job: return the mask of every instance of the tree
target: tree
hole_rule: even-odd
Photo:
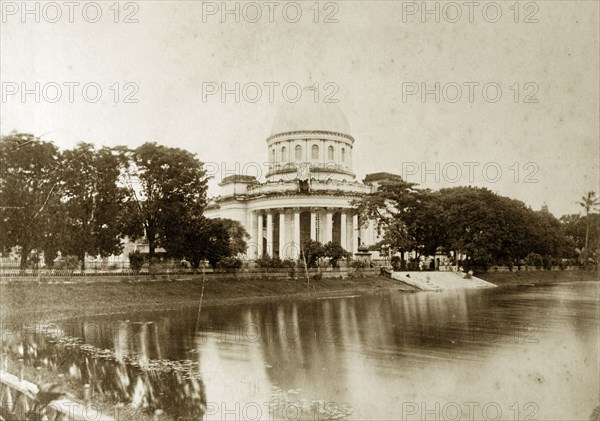
[[[170,251],[172,255],[187,259],[195,269],[199,267],[200,262],[207,260],[214,269],[217,263],[224,258],[234,256],[236,253],[232,250],[231,245],[232,244],[228,228],[228,224],[222,220],[216,219],[208,219],[203,217],[192,221],[183,233],[182,241],[173,247]]]
[[[541,255],[545,258],[549,256],[562,257],[570,257],[574,248],[573,242],[568,239],[564,225],[550,213],[541,211],[531,211],[531,218],[526,222],[531,232],[529,233],[530,237],[532,251]]]
[[[206,202],[207,179],[203,165],[194,154],[181,149],[162,146],[155,143],[146,143],[132,151],[128,151],[128,166],[124,174],[132,198],[126,204],[128,216],[125,225],[125,232],[130,238],[135,239],[145,235],[148,241],[150,262],[152,262],[157,246],[163,246],[169,253],[171,248],[176,248],[182,235],[192,228],[197,228]]]
[[[527,208],[523,202],[498,195],[486,189],[466,187],[439,190],[443,211],[443,219],[447,226],[448,248],[467,254],[467,265],[473,264],[484,267],[497,263],[511,264],[516,260],[522,260],[531,253],[539,254],[549,263],[551,256],[558,257],[570,254],[570,246],[560,222],[548,212],[537,212]]]
[[[417,245],[414,229],[415,225],[415,211],[420,205],[420,193],[415,189],[416,184],[406,182],[402,180],[383,181],[376,191],[366,196],[362,200],[354,202],[361,220],[372,220],[376,221],[378,231],[383,232],[384,242],[394,250],[402,252],[415,249]]]
[[[419,255],[435,255],[436,251],[439,246],[447,246],[447,227],[444,218],[444,210],[439,195],[427,190],[421,190],[416,192],[417,198],[411,217],[407,218],[408,222],[408,231],[414,240],[415,248]]]
[[[229,233],[231,254],[235,255],[240,254],[245,254],[247,250],[247,244],[246,240],[250,239],[250,236],[239,221],[223,218],[217,218],[217,220],[222,222]]]
[[[600,205],[600,202],[596,196],[596,193],[593,191],[589,191],[586,195],[582,197],[582,201],[577,203],[585,210],[586,222],[586,233],[584,249],[587,251],[588,250],[589,232],[589,221],[590,221],[589,217],[590,213],[598,209],[598,205]]]
[[[323,251],[323,256],[329,258],[331,263],[332,267],[337,268],[338,266],[338,260],[346,258],[350,255],[340,244],[330,241],[324,245],[322,249]]]
[[[32,249],[43,250],[45,244],[48,237],[50,222],[54,218],[52,210],[60,206],[59,193],[61,187],[57,173],[60,156],[59,151],[53,143],[41,140],[30,134],[14,133],[0,138],[0,247],[5,248],[20,247],[20,269],[25,269],[27,265],[27,259]]]
[[[139,273],[143,266],[144,262],[144,258],[142,254],[137,250],[133,251],[135,252],[130,252],[129,255],[130,269],[135,273]]]
[[[316,267],[319,259],[324,256],[324,246],[319,242],[308,238],[302,243],[301,258],[305,260],[307,266],[312,268]]]
[[[444,219],[447,229],[448,249],[467,255],[465,266],[478,263],[484,265],[488,265],[493,255],[501,250],[503,237],[502,223],[499,219],[495,204],[497,200],[495,195],[487,189],[467,187],[456,187],[458,188],[443,189],[439,191],[441,203],[444,210]]]
[[[43,253],[46,267],[50,269],[54,269],[54,262],[62,250],[67,233],[67,225],[64,217],[65,215],[65,211],[63,203],[56,200],[53,206],[48,207],[46,212],[43,213],[44,223],[46,227],[42,241],[41,249]]]
[[[569,243],[569,252],[567,257],[575,257],[574,252],[581,253],[585,248],[586,235],[588,239],[588,247],[589,255],[586,251],[583,257],[590,257],[600,249],[600,214],[596,213],[591,213],[587,216],[582,216],[578,214],[564,215],[559,219],[564,233]],[[578,252],[574,249],[577,248]]]
[[[548,265],[552,257],[569,256],[572,248],[560,222],[548,212],[536,212],[525,206],[523,202],[498,195],[485,188],[459,187],[442,189],[436,192],[417,189],[415,184],[396,179],[382,183],[377,191],[367,196],[357,203],[358,212],[365,218],[375,219],[384,236],[381,245],[389,246],[396,251],[416,251],[418,255],[434,255],[438,247],[465,255],[464,265],[486,267],[492,264],[511,264],[516,260],[522,260],[531,253],[539,254]],[[399,267],[405,266],[400,262]]]
[[[573,243],[574,247],[576,247],[580,250],[584,247],[585,241],[586,226],[585,221],[585,217],[582,218],[579,214],[569,214],[561,216],[559,220],[563,227],[564,232],[568,239],[570,239]]]
[[[215,267],[216,263],[225,258],[234,257],[246,251],[245,239],[249,236],[239,222],[229,219],[211,219],[200,217],[188,221],[188,225],[180,230],[177,236],[171,236],[168,240],[168,251],[171,256],[188,259],[193,267],[197,268],[202,260],[208,260],[212,267]]]
[[[85,254],[104,257],[119,253],[122,249],[120,239],[121,227],[119,223],[120,215],[123,214],[122,203],[126,195],[125,189],[117,185],[119,177],[122,158],[108,148],[94,149],[93,145],[81,142],[76,148],[64,152],[60,174],[63,185],[63,195],[62,200],[65,211],[64,220],[66,224],[61,250],[66,254],[78,256],[82,270],[85,269]]]

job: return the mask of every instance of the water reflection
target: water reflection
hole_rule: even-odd
[[[45,367],[79,382],[90,385],[92,398],[101,397],[113,402],[123,404],[122,412],[127,412],[132,416],[141,413],[153,414],[155,409],[161,409],[176,418],[183,417],[202,418],[206,408],[205,390],[198,368],[198,363],[190,360],[175,361],[151,359],[149,355],[161,355],[156,323],[130,323],[126,321],[118,321],[107,326],[94,323],[71,322],[60,324],[43,324],[6,329],[3,336],[2,353],[14,358],[22,358],[28,366]],[[89,343],[113,343],[113,349],[100,348]]]
[[[172,415],[187,417],[205,411],[207,419],[333,419],[347,417],[354,419],[498,419],[587,419],[598,402],[598,284],[584,283],[538,287],[408,294],[399,292],[350,298],[275,303],[204,309],[199,318],[195,307],[179,311],[107,316],[77,320],[61,325],[66,332],[99,349],[108,349],[115,354],[108,367],[100,368],[84,353],[74,360],[83,376],[99,378],[103,392],[110,389],[117,399],[134,399],[135,384],[143,382],[147,401],[159,404]],[[167,361],[184,361],[185,371],[171,373],[167,380],[151,373]],[[191,373],[201,373],[202,381]]]

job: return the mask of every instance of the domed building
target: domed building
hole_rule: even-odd
[[[227,218],[239,221],[250,235],[246,257],[252,259],[265,255],[282,258],[297,258],[303,241],[308,238],[324,243],[334,241],[348,251],[356,253],[360,245],[374,244],[377,240],[373,223],[360,221],[351,204],[376,188],[376,181],[387,178],[385,173],[367,176],[368,184],[358,182],[353,171],[353,149],[355,140],[351,134],[347,119],[336,104],[314,103],[311,94],[306,92],[298,103],[286,103],[276,114],[270,135],[266,139],[268,159],[268,171],[265,182],[261,182],[252,176],[234,175],[224,178],[220,184],[220,195],[212,199],[204,213],[208,218]]]

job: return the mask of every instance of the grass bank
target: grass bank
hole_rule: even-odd
[[[191,275],[167,279],[163,278],[151,279],[145,276],[134,279],[103,279],[102,283],[95,278],[88,280],[53,279],[52,282],[18,281],[0,284],[0,319],[7,321],[30,321],[35,322],[62,319],[66,317],[121,312],[168,309],[199,303],[202,292],[202,275]],[[308,299],[319,297],[359,294],[392,290],[413,291],[412,287],[393,280],[377,276],[334,278],[325,278],[307,283],[306,279],[272,279],[264,277],[253,279],[242,279],[233,276],[221,278],[206,278],[203,297],[203,306],[215,306],[231,304],[256,302],[277,299],[289,299],[293,298]]]

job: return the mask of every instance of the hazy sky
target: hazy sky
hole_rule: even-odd
[[[334,97],[347,117],[355,140],[354,168],[359,180],[369,172],[390,171],[433,189],[456,185],[478,185],[521,200],[538,210],[545,200],[553,214],[579,212],[576,202],[588,190],[599,190],[599,3],[595,1],[480,2],[426,2],[431,14],[422,14],[424,2],[378,1],[319,2],[319,16],[315,16],[315,2],[236,3],[177,1],[149,2],[76,2],[71,11],[63,2],[47,3],[27,2],[32,13],[24,14],[22,2],[3,1],[1,31],[1,134],[15,130],[31,132],[66,148],[84,140],[100,145],[126,144],[133,147],[149,140],[194,151],[204,162],[227,163],[227,169],[267,160],[266,141],[277,106],[285,101],[281,85],[319,83],[320,101],[337,86]],[[203,84],[212,83],[233,89],[240,83],[240,101],[236,104],[234,95],[203,97]],[[440,83],[438,103],[433,93],[420,97],[422,87],[435,91],[435,82]],[[24,88],[34,91],[38,81],[40,97],[21,95]],[[256,83],[262,87],[262,98],[253,104]],[[268,82],[276,82],[273,102],[268,96]],[[234,13],[222,16],[221,9],[239,10],[239,23]],[[98,86],[103,96],[93,103]],[[222,174],[215,174],[211,193]],[[56,101],[58,85],[63,96]],[[73,91],[72,103],[69,98],[69,85]],[[420,92],[405,96],[412,88]],[[81,86],[88,84],[85,97]],[[457,100],[457,86],[463,95]]]

